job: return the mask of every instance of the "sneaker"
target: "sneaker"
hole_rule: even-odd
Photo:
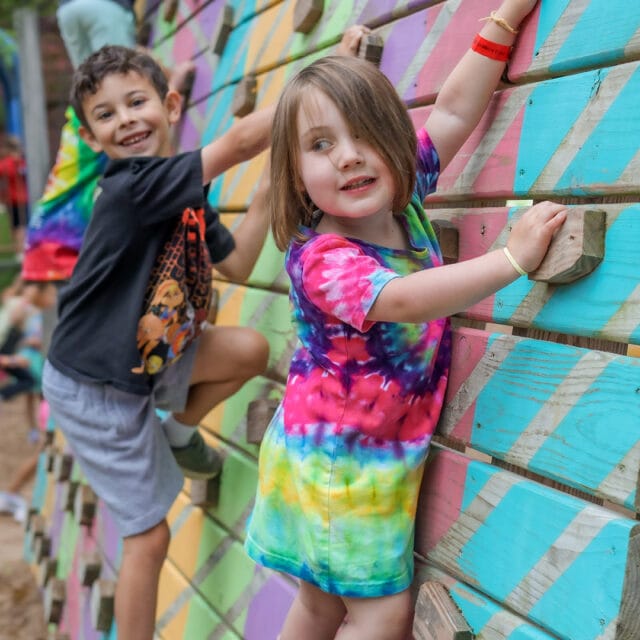
[[[27,513],[27,502],[23,497],[17,494],[2,491],[0,494],[0,513],[11,514],[16,521],[21,523],[25,521]]]
[[[20,496],[16,496],[14,503],[13,516],[14,520],[21,524],[25,522],[27,516],[28,510],[28,506],[26,500]]]
[[[207,445],[198,430],[195,431],[186,447],[172,447],[172,451],[178,464],[186,477],[196,479],[209,479],[217,476],[220,472],[222,465],[222,458],[219,452]]]

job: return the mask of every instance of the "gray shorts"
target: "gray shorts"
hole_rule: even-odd
[[[110,385],[79,382],[63,374],[47,360],[43,375],[43,393],[49,405],[55,424],[63,433],[90,486],[107,506],[118,524],[120,534],[124,537],[142,533],[162,521],[183,486],[184,477],[175,460],[161,425],[157,409],[181,411],[186,401],[195,352],[195,342],[179,360],[159,375],[153,395],[144,396],[121,391]]]

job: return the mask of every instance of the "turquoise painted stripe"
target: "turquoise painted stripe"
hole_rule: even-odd
[[[472,439],[474,446],[478,446],[481,450],[503,458],[505,452],[510,451],[521,434],[519,427],[523,429],[536,418],[541,408],[557,390],[557,384],[563,381],[579,361],[583,354],[579,352],[570,353],[566,348],[558,344],[524,340],[516,343],[498,369],[485,384],[477,400]],[[529,381],[529,368],[532,358],[544,362],[544,377],[537,376],[533,370],[534,380]],[[497,336],[492,336],[487,346],[488,352]],[[509,393],[505,393],[504,389],[509,389]],[[519,380],[521,385],[517,386]]]
[[[253,17],[257,11],[263,9],[266,3],[264,1],[258,2],[255,0],[233,0],[227,3],[234,9],[234,24],[240,24]]]
[[[450,595],[461,611],[465,619],[474,631],[476,635],[487,623],[498,610],[496,605],[479,594],[468,589],[460,583],[457,583],[455,589],[450,589]],[[460,596],[460,591],[464,592],[468,599]]]
[[[556,55],[556,61],[550,65],[550,71],[555,74],[572,70],[575,66],[575,61],[580,59],[580,64],[586,66],[604,66],[623,59],[625,47],[640,27],[640,3],[627,0],[591,0]],[[593,30],[597,24],[606,25],[615,25],[615,28],[603,29],[599,31],[595,42]]]
[[[489,512],[483,524],[479,527],[462,548],[458,563],[459,568],[464,574],[474,576],[485,592],[500,600],[505,599],[523,580],[576,516],[576,499],[558,494],[552,503],[549,499],[549,493],[531,482],[522,481],[512,487],[493,510]],[[519,535],[517,548],[514,544],[514,522],[524,520],[528,535]],[[481,463],[473,463],[468,466],[478,467],[482,476],[497,473]],[[510,549],[508,554],[486,554],[487,549]],[[584,598],[576,594],[575,599],[584,603]],[[536,523],[525,521],[535,518]],[[535,530],[537,535],[530,535]]]
[[[31,505],[39,511],[41,511],[45,501],[48,484],[48,475],[46,469],[46,453],[41,453],[38,458],[36,477],[32,493]]]
[[[491,475],[486,474],[485,470],[474,462],[470,462],[467,466],[466,471],[466,478],[460,508],[461,513],[467,510],[471,504],[483,490],[487,482],[491,479]]]
[[[588,276],[567,286],[559,286],[534,319],[534,325],[567,333],[575,333],[577,327],[590,329],[588,333],[595,335],[602,331],[607,324],[638,286],[638,268],[634,257],[640,242],[640,225],[638,221],[640,214],[640,205],[633,205],[622,210],[607,232],[605,242],[605,257],[602,263]],[[630,342],[637,344],[640,340],[640,317],[633,318],[628,312],[625,316],[625,322],[631,323]],[[513,306],[509,311],[507,301],[503,299],[502,312],[508,316],[516,310]]]
[[[553,478],[553,473],[548,471],[562,465],[564,474],[568,474],[576,486],[598,487],[614,468],[637,443],[640,411],[636,389],[640,388],[640,360],[632,358],[620,358],[609,365],[561,422],[530,461],[530,469],[544,469],[546,475]],[[627,508],[634,509],[635,489],[624,502]],[[606,458],[599,451],[606,451]],[[555,477],[565,482],[565,478]]]
[[[218,90],[222,87],[232,82],[237,81],[245,75],[245,71],[247,67],[247,57],[248,47],[247,43],[251,40],[253,22],[249,21],[234,27],[230,34],[221,57],[214,77],[212,80],[212,91]]]
[[[233,122],[233,116],[231,110],[231,106],[233,98],[233,89],[227,88],[210,97],[207,103],[207,112],[209,115],[205,128],[202,134],[202,145],[206,144],[226,131],[230,128]],[[209,193],[209,202],[214,206],[219,206],[221,201],[224,176],[223,175],[212,181]]]
[[[544,594],[530,612],[531,617],[541,620],[551,620],[554,628],[569,638],[589,640],[598,638],[617,615],[620,608],[630,530],[633,525],[632,521],[625,523],[620,520],[612,522],[605,526],[587,547],[580,554],[571,565]],[[580,585],[598,585],[596,589],[591,588],[581,596],[576,587]],[[591,615],[584,615],[586,601],[589,605]],[[618,571],[610,570],[613,564],[617,563]],[[602,561],[603,556],[609,558],[605,566]]]
[[[636,154],[640,145],[640,120],[637,116],[638,110],[638,97],[640,93],[640,69],[636,69],[630,77],[606,112],[595,127],[556,185],[559,190],[569,189],[577,182],[589,185],[597,185],[598,189],[605,184],[615,184]],[[625,122],[624,133],[620,130],[621,122]],[[607,73],[603,71],[603,80]]]
[[[553,2],[541,2],[538,25],[536,33],[535,49],[534,56],[549,37],[551,33],[560,20],[562,15],[569,5],[570,0],[556,0]]]
[[[484,629],[495,616],[501,615],[503,610],[490,600],[479,593],[458,582],[450,591],[450,595],[461,611],[465,619],[478,637],[482,637],[483,632],[489,638],[490,629]],[[551,636],[539,629],[524,622],[516,627],[506,636],[504,640],[552,640]]]
[[[528,193],[562,143],[568,133],[591,100],[594,85],[598,80],[599,74],[603,78],[606,72],[599,71],[582,73],[572,77],[546,81],[534,86],[530,94],[525,108],[514,183],[515,194],[524,194]],[[557,108],[562,104],[562,109]]]

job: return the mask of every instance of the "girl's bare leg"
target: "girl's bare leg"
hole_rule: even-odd
[[[298,593],[289,611],[280,635],[280,640],[333,640],[346,614],[346,608],[341,598],[324,592],[309,583],[301,581]]]
[[[343,598],[347,609],[347,617],[346,624],[341,628],[336,640],[406,640],[411,637],[411,630],[413,611],[412,601],[409,589],[397,594],[376,598]]]

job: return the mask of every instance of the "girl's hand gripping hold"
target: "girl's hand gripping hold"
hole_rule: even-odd
[[[535,205],[524,214],[513,227],[507,243],[507,248],[516,263],[526,273],[534,271],[542,261],[548,249],[550,243],[555,233],[563,224],[567,215],[567,209],[565,205],[547,201],[543,201]]]

